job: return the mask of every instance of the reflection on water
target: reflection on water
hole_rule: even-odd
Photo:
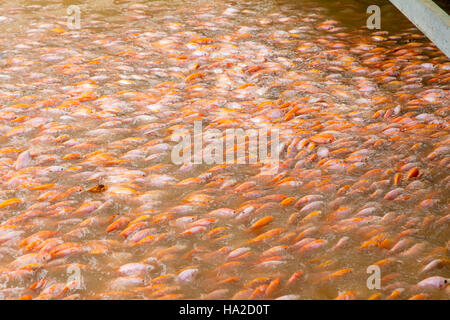
[[[387,1],[103,1],[3,1],[0,12],[0,177],[0,293],[3,298],[78,299],[120,298],[171,299],[260,299],[291,298],[297,299],[370,298],[394,299],[423,298],[449,299],[449,289],[441,281],[448,276],[449,200],[449,163],[448,116],[449,60]],[[205,128],[266,128],[279,131],[282,148],[278,173],[261,164],[221,165],[176,165],[171,161],[172,135],[180,129],[192,130],[194,121],[201,119]],[[365,26],[367,5],[381,6],[382,30],[369,31]],[[67,28],[67,6],[74,4],[81,9],[80,31]],[[381,269],[381,289],[368,289],[366,269],[373,264]]]

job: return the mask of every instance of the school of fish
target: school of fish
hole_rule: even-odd
[[[320,1],[282,1],[264,10],[271,1],[114,1],[116,9],[97,11],[81,5],[81,29],[68,29],[66,9],[58,0],[12,7],[1,5],[0,19],[0,299],[449,299],[450,148],[449,117],[450,60],[403,17],[396,31],[369,30],[364,26],[351,28],[341,19],[331,19]],[[240,164],[174,164],[170,157],[177,131],[191,132],[195,120],[202,120],[204,128],[225,130],[230,128],[279,130],[279,165],[276,171],[268,163]],[[334,1],[333,10],[352,10],[365,17],[365,8]],[[380,287],[369,287],[370,265],[380,272]],[[223,151],[231,154],[245,145]],[[50,11],[58,3],[60,14]],[[18,28],[16,17],[24,17]]]

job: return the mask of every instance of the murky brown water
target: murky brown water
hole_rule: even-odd
[[[261,299],[288,298],[301,299],[366,298],[397,299],[420,298],[449,299],[450,291],[443,279],[450,277],[448,256],[449,234],[449,60],[386,1],[267,1],[38,1],[4,1],[0,6],[0,224],[0,296],[5,299],[30,298],[53,299],[143,298],[148,299]],[[265,164],[215,165],[174,165],[171,135],[181,129],[192,130],[194,121],[202,119],[204,128],[266,128],[280,131],[280,170],[272,173]],[[365,29],[367,6],[376,3],[381,7],[381,31]],[[67,28],[67,8],[75,3],[81,10],[80,30]],[[381,271],[381,289],[367,288],[368,266],[377,264]],[[428,284],[418,282],[433,277]]]

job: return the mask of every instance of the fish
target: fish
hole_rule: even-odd
[[[337,1],[275,4],[263,9],[259,1],[237,2],[233,1],[153,3],[119,1],[111,12],[90,1],[83,10],[80,30],[68,28],[64,4],[35,5],[17,32],[24,8],[5,8],[0,19],[0,45],[6,48],[0,55],[0,240],[0,298],[25,300],[64,299],[271,299],[286,300],[309,299],[412,299],[449,299],[448,273],[449,225],[448,189],[450,182],[449,96],[450,62],[447,57],[392,7],[384,7],[383,30],[371,30],[347,24],[349,16],[359,17],[366,10],[358,3]],[[366,290],[370,271],[380,269],[381,289]]]

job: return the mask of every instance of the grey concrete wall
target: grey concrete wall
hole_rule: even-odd
[[[448,57],[450,57],[450,16],[446,13],[431,0],[390,0],[393,5],[395,6],[419,29]]]

